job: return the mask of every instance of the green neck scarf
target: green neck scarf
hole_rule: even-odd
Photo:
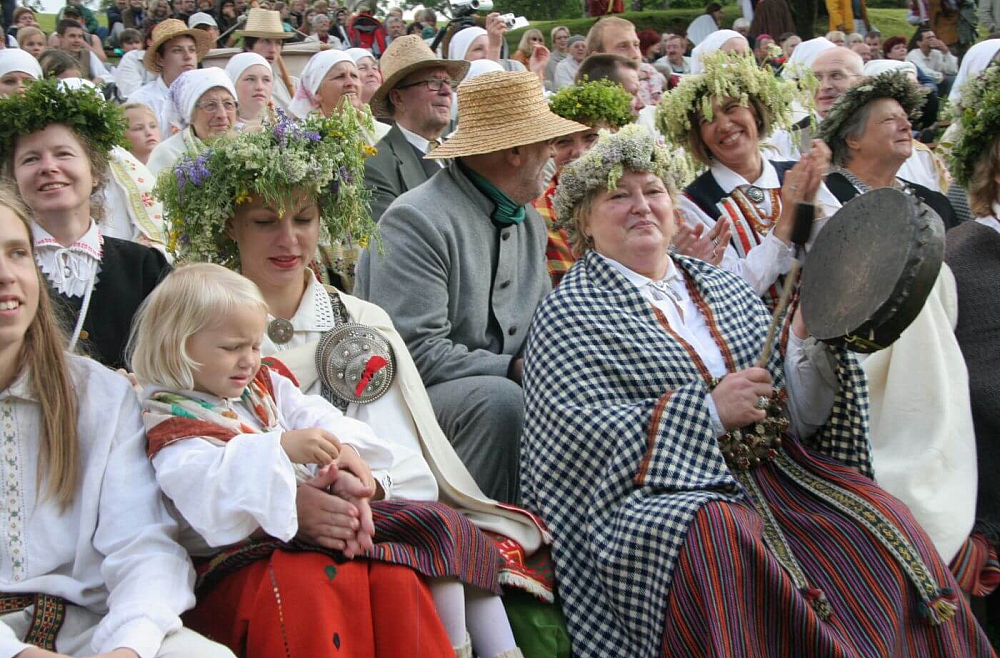
[[[503,192],[481,175],[459,162],[458,164],[461,170],[478,190],[494,203],[495,208],[490,218],[495,222],[502,225],[521,224],[526,216],[525,207],[517,204]]]

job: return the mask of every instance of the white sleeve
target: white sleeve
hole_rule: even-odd
[[[383,485],[387,497],[391,496],[391,473],[394,461],[393,451],[389,444],[375,435],[374,431],[364,422],[349,418],[319,395],[306,395],[290,380],[271,370],[271,378],[278,409],[288,428],[295,430],[300,429],[319,428],[334,434],[342,444],[353,446],[372,471],[373,476]]]
[[[942,53],[942,73],[946,75],[957,75],[959,64],[957,57],[953,54],[949,52],[948,54]]]
[[[792,434],[802,439],[809,437],[825,423],[829,417],[839,385],[836,374],[837,363],[836,359],[827,346],[813,338],[801,339],[791,330],[788,339],[784,368],[787,388]]]
[[[754,290],[759,295],[763,295],[777,279],[779,275],[787,273],[793,260],[793,249],[771,233],[767,235],[761,243],[750,250],[745,259],[741,258],[731,243],[726,248],[720,267],[741,276]],[[686,195],[681,195],[679,209],[689,226],[693,226],[696,222],[701,222],[709,228],[715,226],[715,221],[709,217]]]
[[[106,83],[110,83],[114,81],[114,77],[108,71],[104,65],[96,55],[92,51],[90,54],[90,65],[92,77],[100,79]]]
[[[11,628],[0,621],[0,658],[13,658],[25,650],[32,648],[32,645],[27,644],[19,640]]]
[[[152,459],[157,481],[188,524],[212,547],[221,547],[244,540],[259,528],[277,539],[289,542],[297,532],[296,496],[297,485],[293,466],[280,445],[281,430],[260,434],[245,434],[234,437],[223,446],[217,446],[198,438],[185,439],[164,447]]]
[[[118,417],[110,419],[108,430],[113,436],[100,495],[98,523],[93,536],[93,545],[105,558],[101,564],[101,573],[109,593],[107,602],[109,610],[97,627],[92,638],[92,648],[98,653],[106,653],[118,648],[131,648],[142,658],[154,658],[165,635],[181,628],[180,613],[194,605],[194,571],[185,549],[176,542],[177,524],[166,508],[151,465],[145,453],[146,439],[138,399],[124,380]]]
[[[141,60],[136,57],[123,57],[118,66],[115,73],[115,81],[120,96],[127,101],[131,95],[135,91],[144,84],[144,80],[141,68]]]
[[[572,86],[574,82],[573,76],[569,75],[569,66],[556,66],[554,85],[557,91],[566,87]]]

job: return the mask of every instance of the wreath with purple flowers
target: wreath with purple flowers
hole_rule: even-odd
[[[240,205],[254,199],[261,199],[282,209],[288,207],[299,194],[305,193],[315,198],[319,210],[322,245],[335,241],[365,245],[379,234],[369,212],[370,191],[363,185],[364,160],[375,152],[365,139],[365,130],[371,130],[371,117],[344,106],[337,114],[327,117],[312,115],[301,122],[279,112],[276,119],[258,132],[246,132],[220,139],[194,157],[186,157],[160,175],[154,193],[161,199],[170,227],[168,249],[179,260],[211,262],[234,268],[239,264],[236,244],[228,235],[227,227]]]

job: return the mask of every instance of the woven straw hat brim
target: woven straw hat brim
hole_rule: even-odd
[[[252,30],[237,30],[234,34],[238,37],[247,37],[269,39],[291,39],[295,37],[295,34],[282,31],[281,33]]]
[[[545,141],[585,130],[589,127],[551,113],[547,116],[542,116],[511,124],[498,125],[494,127],[484,127],[475,131],[463,132],[461,125],[458,131],[444,143],[426,155],[426,159],[452,158],[483,154]]]
[[[369,103],[374,116],[380,118],[387,118],[391,117],[387,101],[389,92],[404,79],[409,75],[422,69],[444,67],[450,79],[457,82],[463,79],[469,70],[471,63],[463,60],[448,60],[433,58],[435,59],[418,60],[398,70],[387,78],[383,82],[373,95]]]
[[[213,47],[214,41],[207,31],[194,28],[187,28],[185,25],[184,29],[171,30],[161,35],[146,50],[142,60],[145,68],[150,71],[157,74],[161,72],[161,68],[156,62],[157,51],[166,41],[182,36],[190,36],[195,40],[197,61],[200,62]]]
[[[287,39],[295,37],[293,33],[285,32],[281,22],[280,12],[256,8],[252,8],[242,29],[235,31],[235,36],[270,39]]]

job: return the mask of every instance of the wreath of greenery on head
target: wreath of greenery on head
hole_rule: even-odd
[[[672,193],[678,188],[678,177],[687,175],[677,170],[687,167],[682,158],[671,155],[670,151],[645,127],[631,124],[614,133],[601,129],[598,140],[592,148],[576,160],[565,165],[560,172],[559,181],[553,201],[557,225],[564,227],[572,226],[574,209],[592,192],[603,187],[610,191],[615,189],[619,180],[626,171],[639,172],[651,172],[663,180]]]
[[[926,92],[903,71],[888,71],[867,78],[841,95],[819,125],[818,137],[826,142],[834,152],[845,152],[848,147],[840,133],[845,123],[864,107],[873,101],[885,98],[896,100],[912,122],[920,118],[922,108],[926,101]]]
[[[362,129],[371,121],[348,105],[328,117],[313,115],[302,121],[295,120],[280,112],[274,122],[266,123],[260,132],[243,132],[231,138],[221,138],[195,158],[187,157],[160,175],[153,193],[161,199],[171,226],[168,249],[177,259],[217,263],[229,267],[238,265],[237,245],[228,235],[227,224],[234,218],[238,206],[257,196],[283,210],[291,204],[296,194],[304,192],[314,197],[319,209],[322,244],[331,240],[354,241],[365,247],[372,238],[378,239],[378,230],[369,213],[370,192],[364,184],[364,160],[376,151],[366,143]]]
[[[791,127],[792,121],[792,104],[799,92],[794,82],[783,80],[758,65],[752,53],[744,55],[717,51],[703,56],[704,72],[683,77],[677,87],[664,97],[657,110],[656,124],[661,133],[673,144],[680,147],[691,147],[688,143],[689,131],[701,115],[708,121],[713,120],[713,102],[726,98],[739,99],[740,106],[749,107],[751,97],[769,110],[772,116],[771,129]],[[769,136],[761,134],[761,140]]]
[[[635,122],[635,117],[631,111],[632,96],[620,85],[608,80],[586,82],[561,89],[549,99],[551,110],[561,117],[590,126],[597,126],[602,124],[606,127],[617,129]]]
[[[84,87],[73,89],[60,84],[56,78],[31,82],[22,94],[0,98],[0,153],[7,154],[13,153],[16,138],[39,132],[53,124],[64,124],[88,144],[97,153],[107,155],[113,147],[124,144],[125,121],[119,108],[115,104],[107,102],[95,89]]]
[[[1000,135],[1000,66],[990,65],[978,76],[964,84],[961,89],[960,100],[951,107],[952,120],[959,125],[958,132],[948,158],[949,168],[957,183],[966,188],[971,182],[976,164],[981,156],[989,152],[993,143]]]

